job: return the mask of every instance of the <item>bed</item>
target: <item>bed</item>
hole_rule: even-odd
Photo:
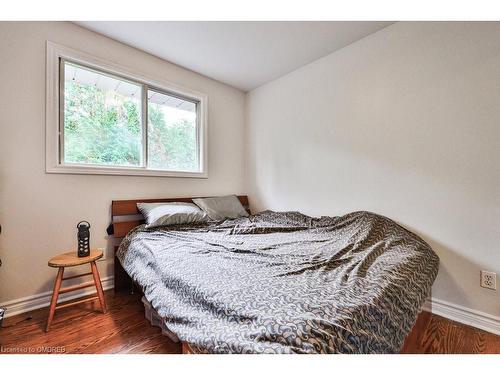
[[[173,337],[183,342],[183,348],[198,353],[398,353],[415,322],[438,271],[439,259],[429,245],[419,237],[386,217],[367,212],[354,212],[343,216],[314,218],[295,212],[279,212],[265,211],[255,215],[214,223],[203,223],[146,229],[139,219],[114,223],[115,237],[125,236],[116,252],[118,272],[114,277],[123,278],[118,284],[124,285],[128,276],[138,285],[145,299]],[[147,200],[113,201],[112,216],[137,214],[136,203]],[[238,197],[244,206],[248,209],[248,197]],[[171,199],[147,201],[177,201]]]

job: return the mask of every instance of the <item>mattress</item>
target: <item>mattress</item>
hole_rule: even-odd
[[[355,212],[343,216],[314,218],[297,212],[278,212],[266,211],[259,214],[222,222],[148,229],[138,226],[123,240],[117,253],[118,258],[129,275],[142,287],[144,295],[161,319],[166,329],[198,351],[212,353],[395,353],[400,351],[406,336],[410,331],[437,275],[439,263],[437,255],[425,241],[388,218],[368,212]]]

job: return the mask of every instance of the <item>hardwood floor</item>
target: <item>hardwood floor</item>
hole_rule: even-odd
[[[162,336],[159,328],[152,327],[144,317],[144,309],[139,296],[110,292],[105,293],[108,306],[108,313],[104,315],[98,311],[98,306],[94,301],[57,311],[50,331],[45,334],[44,329],[47,317],[47,308],[37,310],[6,319],[0,331],[0,353],[38,353],[42,352],[69,353],[181,353],[181,345]],[[429,313],[422,313],[417,323],[417,327],[408,338],[403,349],[402,353],[500,353],[500,337],[480,330],[463,325]]]
[[[57,311],[49,332],[45,334],[44,329],[48,312],[47,308],[33,311],[6,319],[0,331],[0,340],[1,352],[6,353],[20,348],[20,352],[35,352],[47,350],[63,350],[67,353],[181,353],[181,345],[171,341],[162,335],[159,328],[151,326],[144,316],[144,308],[138,295],[120,294],[110,291],[105,293],[108,310],[108,314],[101,314],[96,300]]]
[[[424,329],[420,334],[420,339],[415,342],[411,342],[411,336],[407,338],[402,353],[413,354],[422,354],[426,353],[439,354],[500,354],[500,336],[490,333],[455,322],[439,316],[424,312],[429,317]]]

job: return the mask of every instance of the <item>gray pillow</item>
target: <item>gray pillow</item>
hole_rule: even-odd
[[[245,217],[249,215],[242,205],[238,198],[234,194],[229,196],[219,197],[201,198],[197,198],[192,201],[198,206],[204,211],[205,211],[212,220],[220,221],[228,218],[233,219],[239,217]]]
[[[198,222],[205,222],[209,220],[209,216],[195,205],[191,203],[177,202],[170,203],[136,203],[139,210],[143,215],[146,221],[146,228],[150,228],[154,227],[172,225],[186,224]]]

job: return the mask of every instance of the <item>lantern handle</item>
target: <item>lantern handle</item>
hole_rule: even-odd
[[[80,221],[77,225],[77,229],[79,226],[79,225],[83,223],[87,223],[89,229],[91,227],[90,223],[87,221]]]

